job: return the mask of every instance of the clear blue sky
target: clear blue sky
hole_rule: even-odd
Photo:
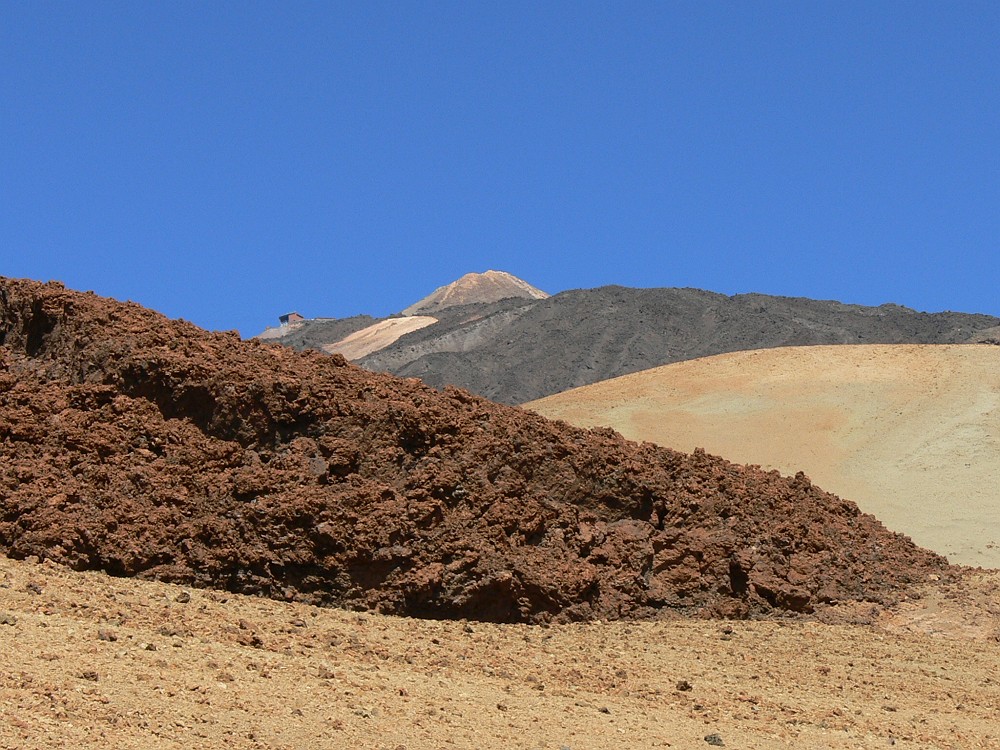
[[[603,285],[690,286],[728,293],[745,291],[1000,314],[1000,2],[986,2],[496,2],[61,2],[6,0],[0,6],[0,275],[61,280],[72,287],[135,301],[209,328],[254,334],[291,309],[316,317],[394,312],[468,271],[507,270],[550,292]]]

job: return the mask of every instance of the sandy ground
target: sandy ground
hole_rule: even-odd
[[[988,572],[903,605],[896,614],[868,625],[697,621],[588,624],[548,627],[411,620],[333,610],[69,571],[52,565],[0,560],[0,748],[390,748],[701,748],[719,746],[742,748],[1000,748],[1000,678],[996,671],[1000,617],[1000,573]]]
[[[1000,568],[1000,370],[1000,347],[987,345],[793,347],[728,354],[669,365],[558,394],[526,405],[543,415],[583,426],[609,425],[629,438],[654,442],[688,452],[697,446],[740,463],[756,464],[788,474],[802,470],[820,487],[854,501],[894,530],[908,534],[916,543],[948,556],[951,563]]]
[[[371,353],[386,347],[393,343],[405,334],[418,330],[437,322],[436,318],[429,316],[406,316],[384,320],[351,334],[339,341],[322,347],[329,354],[339,353],[349,360],[358,360]]]

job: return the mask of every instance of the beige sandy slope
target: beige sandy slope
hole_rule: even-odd
[[[71,571],[0,558],[0,748],[155,749],[207,748],[254,749],[346,748],[428,750],[432,748],[706,748],[713,733],[733,748],[1000,748],[1000,687],[995,670],[1000,599],[1000,574],[992,573],[935,591],[870,625],[682,621],[537,627],[418,621],[329,610]]]
[[[583,426],[609,425],[632,439],[651,441],[689,452],[697,446],[740,463],[752,463],[790,473],[802,470],[822,488],[850,499],[894,529],[961,564],[1000,567],[1000,347],[987,345],[925,346],[919,345],[798,347],[734,353],[669,365],[558,394],[526,405],[541,414]]]
[[[340,354],[349,360],[356,360],[388,346],[404,335],[436,323],[437,319],[430,316],[417,316],[413,315],[384,320],[351,334],[339,341],[322,347],[329,354]]]

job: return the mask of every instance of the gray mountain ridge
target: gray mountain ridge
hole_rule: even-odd
[[[798,345],[900,343],[935,344],[996,340],[1000,319],[989,315],[950,312],[924,313],[890,303],[875,307],[752,293],[732,296],[690,288],[643,289],[611,286],[568,291],[543,299],[510,298],[495,302],[452,306],[433,313],[439,322],[403,336],[393,343],[356,361],[361,367],[420,379],[437,388],[452,384],[502,403],[518,404],[575,387],[670,363],[735,351]],[[276,340],[298,349],[319,348],[381,319],[358,316],[340,321],[306,321],[290,335]]]

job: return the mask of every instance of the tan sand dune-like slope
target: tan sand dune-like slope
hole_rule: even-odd
[[[346,359],[354,361],[390,345],[404,335],[436,323],[437,319],[430,316],[406,316],[402,317],[386,319],[349,335],[340,341],[322,347],[328,354],[342,354]]]
[[[756,464],[790,474],[802,470],[821,487],[851,500],[893,529],[910,535],[916,543],[948,556],[953,563],[1000,568],[1000,347],[987,345],[884,345],[795,347],[733,353],[669,365],[575,389],[527,404],[528,409],[581,426],[609,425],[631,439],[650,441],[688,452],[698,446],[737,462]]]

